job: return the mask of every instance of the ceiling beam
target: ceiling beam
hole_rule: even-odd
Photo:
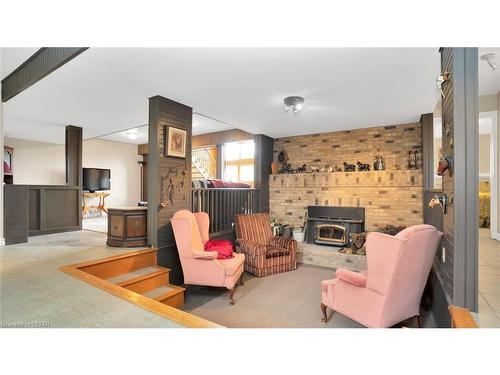
[[[57,48],[49,47],[41,48],[16,69],[1,81],[2,85],[1,99],[4,103],[21,92],[45,77],[89,48],[87,47],[61,47]]]

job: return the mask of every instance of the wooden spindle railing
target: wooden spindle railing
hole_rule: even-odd
[[[192,188],[192,212],[205,212],[209,215],[210,221],[210,233],[215,233],[227,231],[234,229],[235,214],[249,214],[256,213],[258,209],[258,189],[248,188]]]

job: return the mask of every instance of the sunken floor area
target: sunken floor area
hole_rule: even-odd
[[[183,310],[206,319],[227,327],[240,328],[320,328],[324,327],[337,328],[362,328],[363,326],[352,320],[338,313],[332,315],[332,311],[328,310],[329,321],[325,324],[321,320],[322,315],[320,311],[321,293],[321,280],[334,278],[334,270],[310,266],[299,265],[296,270],[261,278],[254,277],[248,273],[244,273],[244,285],[237,287],[234,298],[236,303],[232,306],[229,305],[227,289],[191,286],[187,288],[185,303]]]

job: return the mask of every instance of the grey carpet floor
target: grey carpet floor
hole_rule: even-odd
[[[338,313],[332,315],[332,311],[328,310],[330,318],[326,324],[321,321],[321,312],[319,307],[321,300],[321,280],[334,278],[334,270],[299,265],[297,270],[261,278],[257,278],[247,273],[244,274],[245,285],[237,287],[234,297],[236,304],[230,305],[227,289],[217,288],[188,286],[183,310],[230,328],[359,328],[361,325]]]

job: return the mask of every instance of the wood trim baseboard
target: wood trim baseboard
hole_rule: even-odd
[[[166,318],[189,328],[224,328],[215,323],[196,316],[134,292],[105,280],[92,275],[79,269],[91,265],[109,262],[118,259],[130,256],[134,253],[126,253],[121,255],[113,256],[93,261],[88,261],[62,267],[58,269],[65,273],[112,294],[127,301]],[[155,248],[150,250],[142,250],[142,252],[156,251]]]

